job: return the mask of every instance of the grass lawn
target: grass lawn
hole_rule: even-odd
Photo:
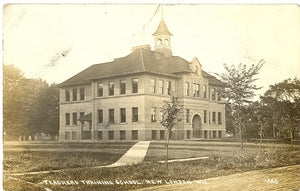
[[[167,168],[165,164],[157,163],[160,160],[164,160],[165,154],[165,149],[164,142],[151,142],[150,146],[145,159],[145,162],[137,165],[109,168],[99,168],[81,169],[65,170],[61,172],[45,174],[17,176],[17,178],[30,182],[36,183],[54,190],[125,190],[151,186],[156,186],[146,181],[149,180],[161,180],[165,181],[174,180],[204,180],[211,177],[220,176],[260,169],[291,165],[300,164],[300,145],[276,144],[264,144],[261,154],[258,156],[258,145],[251,143],[245,144],[245,151],[240,151],[240,143],[230,142],[171,141],[170,154],[170,159],[209,156],[209,159],[183,162],[170,163]],[[7,190],[22,190],[24,184],[16,184],[16,180],[10,180],[4,175],[4,188]],[[90,153],[88,151],[86,154],[75,157],[78,161],[84,161],[88,160],[93,161],[102,160],[100,155],[92,159],[87,159]],[[52,183],[63,184],[67,181],[77,182],[79,184],[71,185],[63,185],[45,184],[46,180]],[[115,155],[110,155],[104,160],[108,161],[117,160]],[[105,143],[102,148],[110,147],[110,144],[116,143]],[[67,156],[64,163],[70,163]],[[129,181],[137,181],[130,184],[125,184]],[[33,189],[40,190],[40,188],[29,186]],[[87,163],[81,162],[82,166]],[[6,159],[4,151],[4,161]],[[88,179],[90,184],[87,184]]]
[[[4,144],[3,166],[3,170],[7,173],[22,172],[29,172],[51,170],[71,168],[86,167],[99,166],[111,164],[119,159],[135,142],[121,142],[119,143],[60,143],[38,144],[17,144],[19,145],[11,144]]]

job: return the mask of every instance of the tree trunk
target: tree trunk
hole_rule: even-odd
[[[165,161],[167,168],[168,166],[168,162],[169,150],[168,145],[169,147],[170,134],[170,130],[168,130],[167,133],[167,137],[166,150],[167,155],[166,156],[166,161]]]

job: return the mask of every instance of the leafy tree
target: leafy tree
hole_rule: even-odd
[[[253,83],[259,79],[254,78],[259,72],[264,63],[261,59],[257,65],[251,65],[248,69],[246,65],[240,64],[237,67],[234,65],[229,66],[224,63],[224,67],[227,73],[222,73],[221,75],[217,74],[221,80],[224,84],[225,88],[221,94],[225,97],[227,103],[230,108],[230,113],[233,119],[232,123],[235,131],[235,135],[241,137],[241,147],[243,150],[243,139],[244,135],[243,131],[244,127],[243,114],[242,109],[244,105],[250,103],[252,98],[255,96],[254,91],[260,89],[260,87],[258,87]]]
[[[300,125],[300,80],[296,78],[292,79],[289,78],[279,83],[270,86],[270,89],[265,92],[264,96],[261,96],[261,101],[266,105],[271,116],[272,124],[271,124],[273,132],[273,137],[279,137],[276,135],[284,134],[291,139],[294,137],[294,132],[299,131]]]
[[[28,81],[20,70],[12,65],[4,65],[3,68],[3,131],[7,139],[14,139],[23,134],[27,132],[25,127],[28,121],[25,115],[28,109],[27,105],[28,101],[27,93],[30,88],[28,85]]]
[[[173,96],[168,100],[164,100],[164,102],[162,110],[163,114],[163,118],[161,122],[160,122],[162,126],[164,126],[167,130],[167,134],[166,153],[166,166],[168,162],[169,150],[169,145],[170,135],[173,128],[176,127],[181,120],[179,117],[179,115],[182,106],[180,104],[177,97]]]

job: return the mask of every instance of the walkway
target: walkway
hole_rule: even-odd
[[[135,164],[143,162],[144,158],[146,155],[148,148],[150,144],[150,141],[140,141],[130,148],[118,161],[110,165],[104,166],[102,167],[113,167],[129,165]]]
[[[190,191],[209,190],[213,191],[217,190],[232,191],[245,191],[268,190],[300,190],[300,178],[299,174],[300,170],[300,165],[296,165],[292,166],[282,167],[254,171],[242,173],[226,176],[217,177],[204,180],[198,181],[198,183],[194,180],[192,184],[175,184],[165,185],[154,187],[143,188],[137,190],[144,191],[158,191],[162,190],[173,191]]]

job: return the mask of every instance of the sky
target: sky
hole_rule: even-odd
[[[50,83],[61,83],[86,68],[94,64],[108,62],[116,58],[125,56],[131,53],[131,48],[138,45],[149,44],[153,50],[154,40],[153,35],[161,19],[161,9],[154,15],[158,5],[123,5],[83,4],[10,4],[3,7],[3,63],[14,65],[23,71],[25,76],[29,78],[41,78]],[[296,5],[213,5],[200,4],[196,5],[163,5],[163,16],[169,30],[173,35],[171,40],[173,55],[182,57],[190,62],[196,56],[205,71],[212,74],[225,72],[222,64],[235,65],[242,63],[247,65],[256,64],[263,58],[265,63],[260,72],[256,84],[264,88],[256,92],[259,95],[264,93],[269,86],[289,78],[300,77],[300,7]]]

